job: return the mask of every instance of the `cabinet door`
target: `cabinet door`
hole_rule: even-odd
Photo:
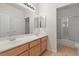
[[[39,56],[40,54],[40,45],[41,44],[37,45],[31,48],[30,51],[30,56]]]
[[[30,48],[31,48],[39,44],[40,44],[40,39],[37,39],[37,40],[30,42]]]
[[[41,39],[41,53],[43,53],[47,48],[47,41],[48,37],[47,36],[42,38]]]
[[[26,44],[21,46],[20,46],[12,49],[4,52],[0,54],[0,56],[17,56],[23,52],[27,50],[28,50],[28,44]]]
[[[30,52],[26,51],[21,54],[18,56],[28,56],[30,54],[28,53]]]

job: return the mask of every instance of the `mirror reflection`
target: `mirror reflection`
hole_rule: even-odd
[[[42,32],[45,32],[46,24],[46,16],[36,16],[34,19],[34,23],[35,33],[38,34]]]
[[[13,15],[8,16],[8,14],[0,14],[0,37],[6,36],[19,35],[26,34],[30,34],[30,29],[32,28],[33,28],[33,26],[30,28],[30,25],[35,25],[34,26],[34,31],[33,29],[34,32],[34,33],[39,34],[40,32],[44,32],[46,27],[46,17],[44,16],[38,16],[34,17],[34,24],[31,24],[30,22],[30,20],[31,22],[30,17],[27,17],[25,18]]]

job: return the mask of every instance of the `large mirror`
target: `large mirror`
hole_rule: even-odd
[[[4,37],[9,36],[18,35],[29,34],[29,26],[30,22],[29,24],[29,18],[20,17],[15,15],[9,15],[5,13],[0,13],[0,37]]]
[[[37,15],[39,16],[34,17],[34,27],[35,31],[33,31],[37,34],[42,33],[40,32],[45,32],[46,26],[46,16],[41,16]]]
[[[30,18],[32,17],[25,17],[27,18],[17,16],[15,15],[9,15],[5,13],[0,13],[0,37],[10,36],[17,35],[30,34],[30,30],[31,31],[33,31],[33,33],[31,33],[31,34],[36,33],[34,34],[39,34],[40,32],[44,32],[46,27],[46,17],[44,16],[35,16],[35,17],[31,19]],[[33,20],[34,19],[34,22]],[[34,29],[33,30],[33,28],[34,28]]]

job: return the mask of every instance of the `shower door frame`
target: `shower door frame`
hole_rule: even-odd
[[[67,29],[67,33],[69,32],[68,29],[69,18],[68,17],[65,17],[61,18],[61,39],[68,39],[68,38],[70,36],[68,35],[67,35],[68,37],[67,38],[65,38],[63,37],[64,35],[63,31],[64,33],[63,27],[66,27]],[[63,24],[63,22],[64,22],[66,21],[66,24]],[[62,21],[64,20],[62,19],[66,19],[67,20]]]

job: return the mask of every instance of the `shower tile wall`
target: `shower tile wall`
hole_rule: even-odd
[[[70,5],[68,5],[63,7],[57,8],[57,39],[61,39],[61,32],[62,34],[61,29],[61,19],[66,20],[67,18],[67,17],[71,16],[75,16],[79,15],[79,4],[78,3],[74,3]],[[67,32],[66,31],[66,33],[67,33]]]

